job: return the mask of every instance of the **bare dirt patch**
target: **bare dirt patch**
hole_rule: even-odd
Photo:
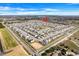
[[[43,45],[37,42],[33,42],[31,45],[36,49],[39,49],[43,47]]]
[[[20,46],[17,46],[10,51],[12,52],[8,52],[4,55],[9,56],[27,56],[28,54],[27,52],[26,54]]]

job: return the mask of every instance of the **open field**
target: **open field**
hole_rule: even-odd
[[[6,28],[4,28],[0,29],[0,30],[3,42],[5,46],[4,45],[4,50],[8,50],[9,49],[17,46],[17,44],[15,40],[13,39],[9,33]]]
[[[72,41],[69,40],[65,42],[65,45],[69,46],[70,49],[73,49],[79,51],[79,47],[72,42]]]
[[[25,56],[29,54],[27,53],[25,53],[25,52],[21,46],[20,47],[11,35],[10,35],[6,28],[1,28],[0,31],[0,35],[3,47],[3,48],[5,51],[4,55],[9,56]]]
[[[21,46],[17,46],[13,48],[12,47],[11,52],[8,53],[8,52],[4,55],[8,56],[27,56],[28,54],[29,53],[24,53],[23,48],[19,47]]]
[[[73,43],[75,43],[79,48],[79,31],[76,33],[70,38]]]
[[[79,51],[79,46],[76,44],[79,44],[79,39],[78,41],[79,37],[79,28],[78,31],[75,33],[68,39],[71,39],[64,43],[70,47],[70,49],[74,49],[78,51]],[[74,42],[75,42],[75,43],[74,44]]]

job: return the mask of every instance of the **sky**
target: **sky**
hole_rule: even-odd
[[[77,3],[0,3],[0,15],[79,15],[79,4]]]

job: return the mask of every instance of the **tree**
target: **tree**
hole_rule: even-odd
[[[47,54],[46,53],[42,53],[42,56],[46,56]]]
[[[62,49],[61,52],[62,55],[65,55],[66,54],[66,50],[64,49]]]
[[[71,52],[74,52],[73,48],[72,50],[71,48]]]
[[[60,46],[64,46],[63,42],[62,44],[61,42]]]
[[[47,53],[51,53],[51,51],[49,50],[44,51]]]
[[[4,28],[5,27],[1,24],[3,23],[0,23],[0,28]]]
[[[53,47],[48,50],[53,51],[55,50],[55,49]]]
[[[70,47],[67,46],[64,46],[66,49]]]

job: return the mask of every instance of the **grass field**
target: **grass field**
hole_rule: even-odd
[[[3,42],[3,48],[6,52],[8,52],[3,55],[10,56],[27,56],[29,54],[24,52],[26,51],[23,51],[23,48],[19,46],[15,40],[16,39],[12,37],[6,28],[1,28],[0,31],[0,38],[2,35],[2,39],[1,39]],[[9,52],[6,51],[11,51]]]
[[[2,25],[4,24],[0,23],[0,38],[2,43],[2,47],[5,53],[4,54],[4,55],[9,56],[24,56],[29,55],[20,45],[16,42],[16,38],[13,36],[11,34],[8,30],[9,29],[5,28],[6,27]]]
[[[73,49],[77,51],[79,50],[79,47],[72,42],[72,41],[69,40],[65,42],[65,45],[68,45],[70,49]]]
[[[3,40],[5,47],[4,45],[4,50],[8,50],[9,49],[17,46],[17,44],[13,37],[10,35],[6,28],[1,28],[0,31],[3,38],[2,40]]]

